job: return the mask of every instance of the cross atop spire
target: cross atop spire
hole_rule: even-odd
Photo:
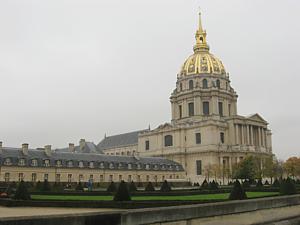
[[[195,35],[196,41],[196,45],[194,47],[194,52],[207,51],[209,51],[209,47],[206,41],[206,32],[203,28],[202,26],[201,13],[199,9],[199,21],[198,28]]]

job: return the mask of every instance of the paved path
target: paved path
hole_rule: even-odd
[[[122,210],[113,209],[97,208],[65,208],[45,207],[8,207],[0,206],[0,218],[7,218],[12,217],[16,218],[16,217],[37,216],[53,215],[70,214],[86,213],[109,212],[117,212]]]

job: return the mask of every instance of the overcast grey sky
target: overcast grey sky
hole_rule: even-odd
[[[258,112],[268,121],[273,132],[273,151],[280,158],[284,159],[292,155],[299,155],[300,99],[300,65],[299,61],[300,43],[300,2],[296,0],[277,1],[273,0],[212,0],[200,1],[153,0],[149,1],[135,0],[68,0],[25,0],[0,0],[0,75],[1,79],[0,96],[1,111],[0,122],[0,138],[6,146],[18,146],[27,141],[31,147],[41,147],[48,143],[56,147],[64,147],[70,142],[77,142],[81,138],[98,143],[104,136],[146,128],[150,123],[152,128],[171,119],[169,96],[175,86],[176,75],[185,59],[191,54],[194,43],[194,35],[197,24],[197,12],[200,5],[202,12],[203,24],[208,34],[207,39],[213,53],[221,59],[230,75],[232,85],[239,95],[238,106],[239,114],[246,115]]]

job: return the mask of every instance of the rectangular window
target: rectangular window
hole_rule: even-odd
[[[140,175],[137,175],[137,181],[138,183],[141,182],[141,179]]]
[[[146,181],[149,182],[150,180],[150,176],[148,175],[146,175]]]
[[[122,181],[122,175],[119,175],[119,181]]]
[[[113,175],[109,175],[109,182],[112,182],[113,180]]]
[[[149,150],[149,146],[150,148],[149,144],[149,140],[145,141],[145,150]]]
[[[5,182],[9,182],[10,180],[10,173],[5,173],[5,177],[4,178]]]
[[[83,180],[83,175],[81,174],[79,174],[79,182],[82,182]]]
[[[230,117],[231,115],[231,104],[228,104],[228,111]]]
[[[224,133],[222,132],[220,132],[220,140],[222,144],[226,141],[225,140]]]
[[[132,176],[130,175],[128,175],[128,182],[131,182],[132,180]]]
[[[219,114],[222,118],[223,115],[223,103],[221,102],[218,103]]]
[[[47,180],[48,182],[48,174],[44,174],[44,180]]]
[[[196,173],[197,175],[201,175],[202,173],[202,161],[200,160],[196,160]]]
[[[201,133],[197,133],[195,134],[196,140],[196,144],[201,144]]]
[[[189,116],[194,116],[194,103],[188,103]]]
[[[19,181],[25,180],[24,179],[24,174],[23,173],[19,173],[19,177],[18,175],[19,179]]]
[[[93,175],[91,173],[89,180],[89,181],[93,182]]]
[[[182,105],[179,105],[179,117],[181,120],[182,116]]]
[[[32,180],[31,178],[32,182],[36,182],[37,178],[37,174],[36,173],[32,173]]]
[[[205,115],[209,115],[209,102],[203,102],[203,114]]]
[[[56,174],[55,178],[55,182],[58,183],[60,183],[60,179],[61,175],[60,174]]]
[[[104,175],[100,175],[100,182],[103,182],[104,180]]]
[[[165,146],[165,147],[172,146],[173,146],[173,136],[171,135],[166,135],[164,138],[165,144],[164,142]]]
[[[72,181],[72,174],[68,174],[68,183],[71,183]]]

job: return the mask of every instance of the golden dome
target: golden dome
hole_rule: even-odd
[[[202,29],[201,19],[201,15],[199,12],[199,26],[195,36],[196,40],[196,43],[194,47],[194,54],[188,57],[188,58],[184,63],[181,69],[180,74],[181,76],[196,74],[205,73],[222,74],[226,74],[225,68],[224,67],[222,63],[219,59],[209,52],[209,47],[206,41],[206,31]]]

